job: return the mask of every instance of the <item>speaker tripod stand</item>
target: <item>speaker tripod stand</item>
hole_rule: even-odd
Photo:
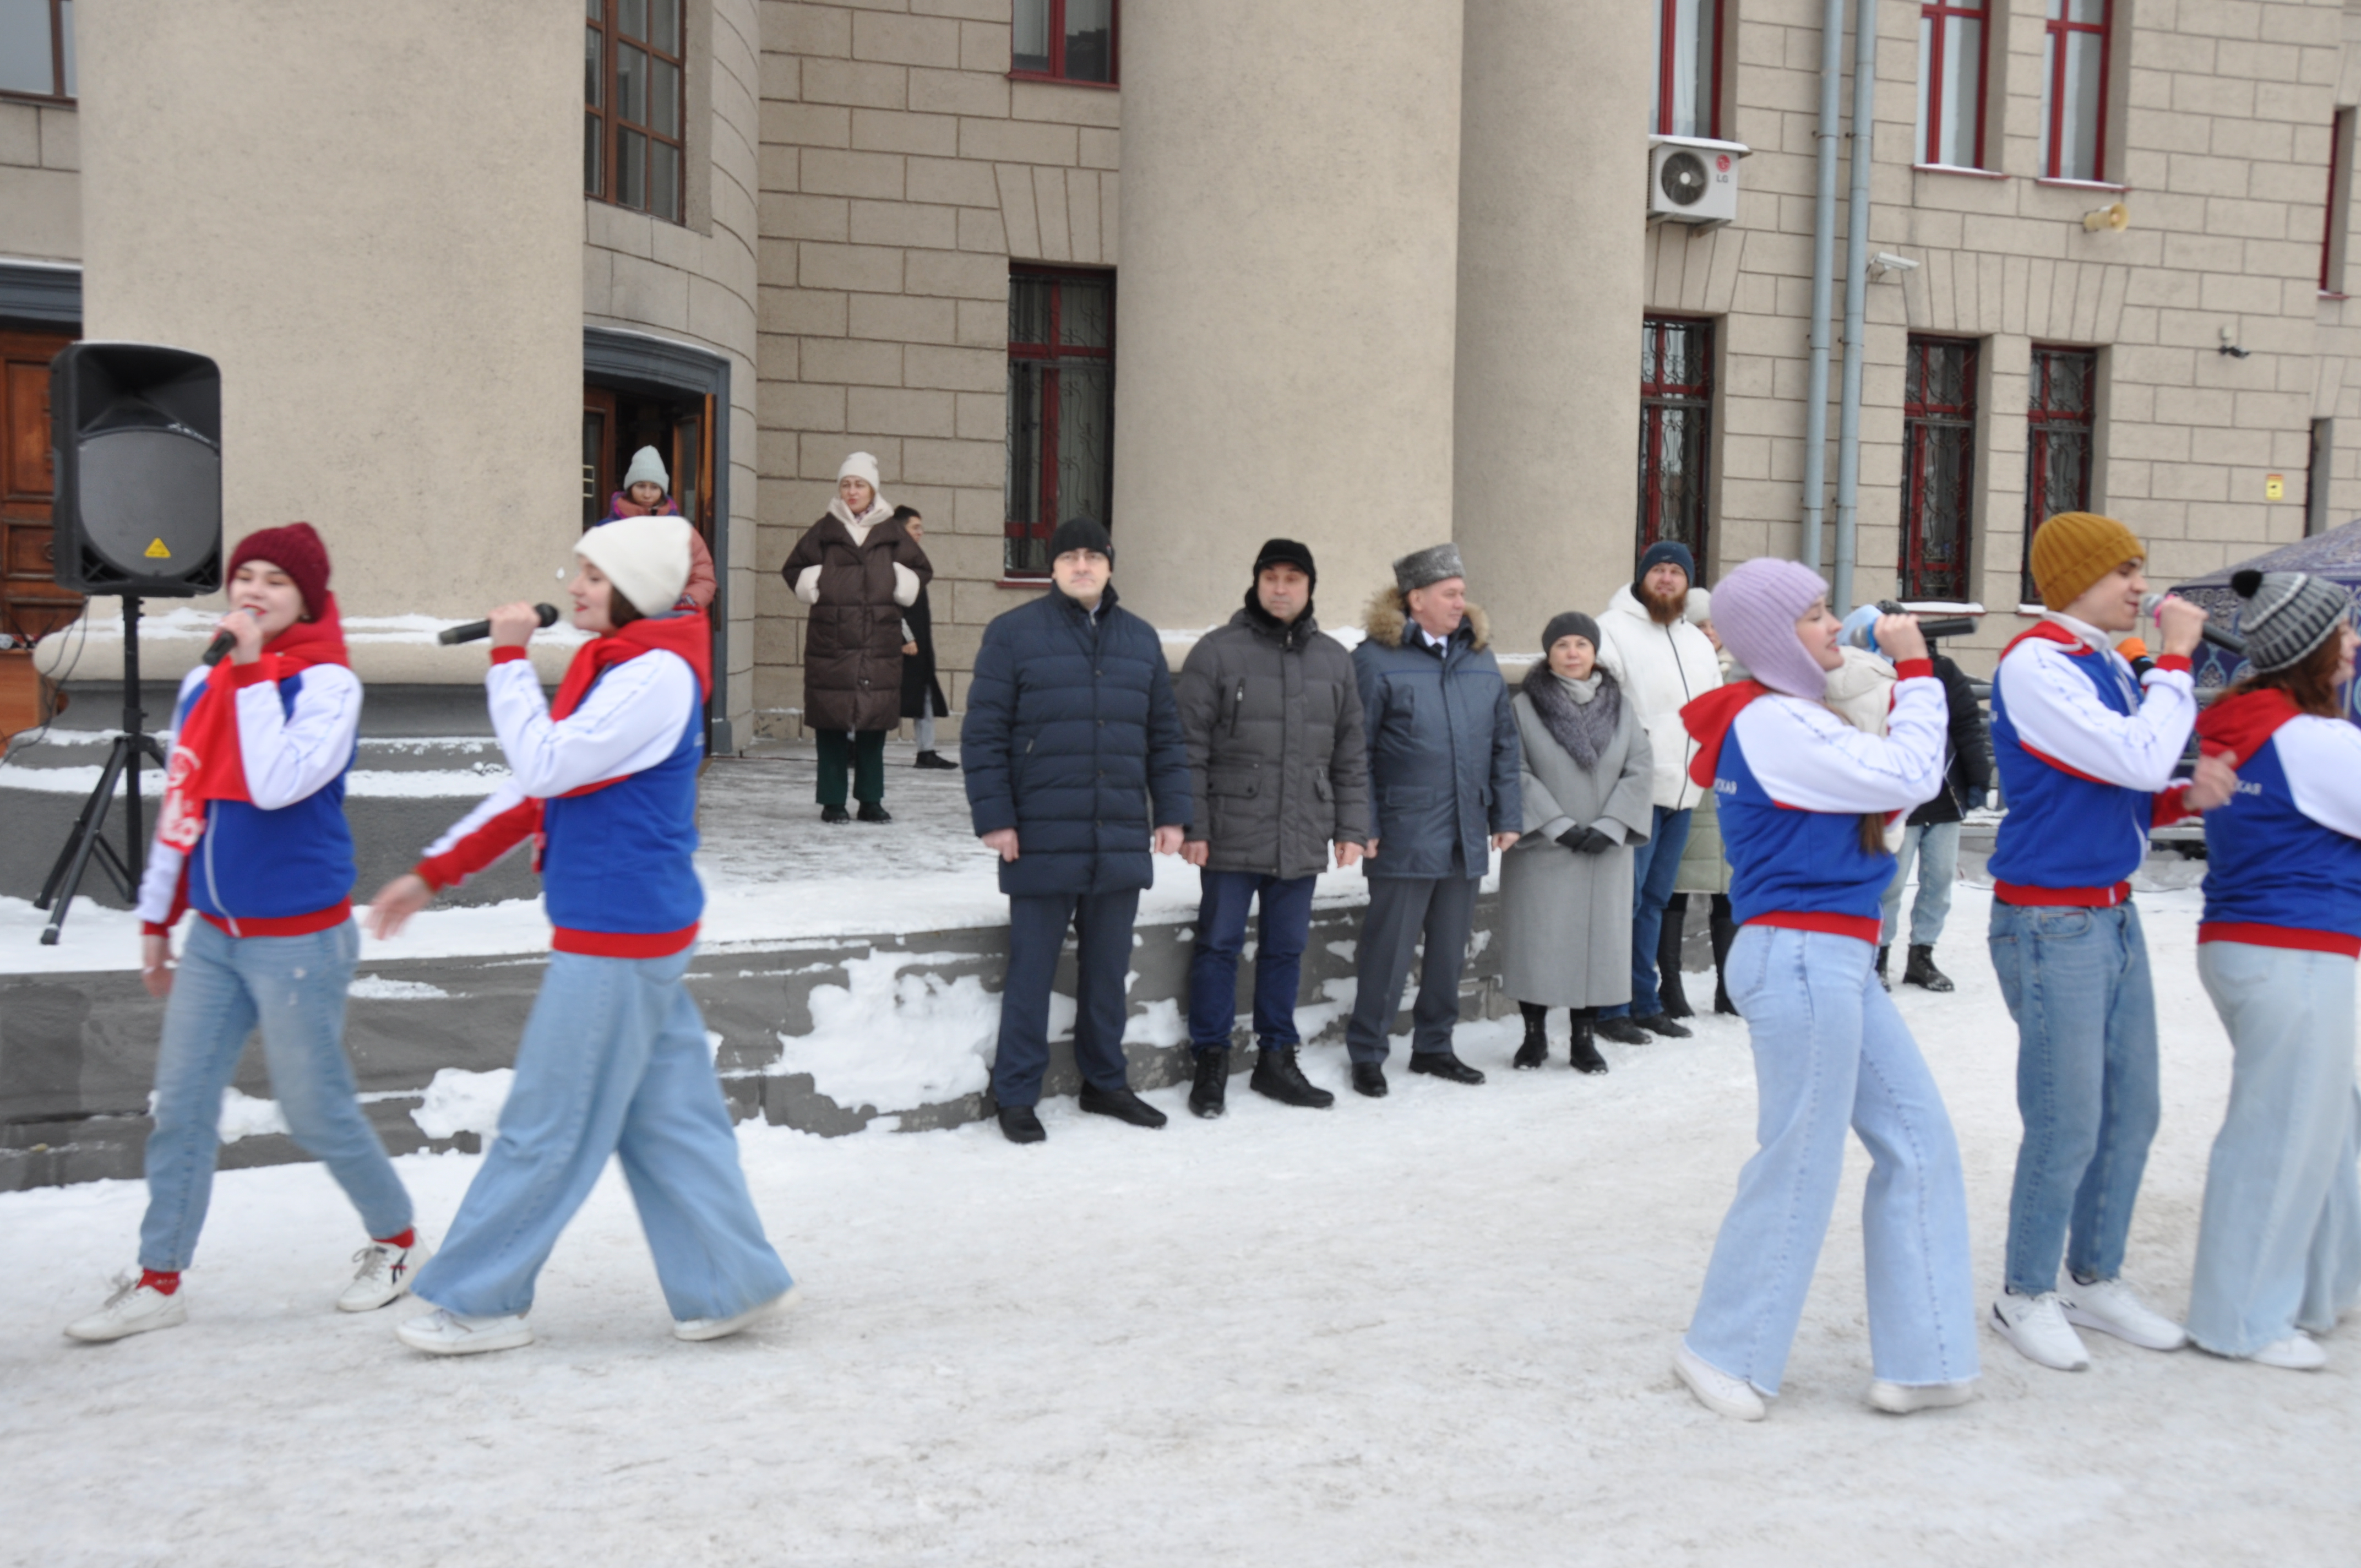
[[[113,740],[99,783],[85,800],[73,829],[47,879],[34,907],[50,912],[39,942],[54,947],[86,872],[94,859],[127,901],[137,902],[146,850],[140,779],[143,757],[164,768],[168,760],[158,740],[145,732],[138,660],[139,598],[126,594],[123,598],[124,651],[122,731]],[[120,852],[104,836],[105,818],[120,779],[125,784],[126,848]]]

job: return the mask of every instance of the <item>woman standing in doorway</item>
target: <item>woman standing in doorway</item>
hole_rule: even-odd
[[[926,554],[881,496],[876,458],[858,451],[844,460],[829,512],[808,530],[782,567],[782,575],[810,612],[805,639],[805,727],[815,735],[818,751],[818,799],[826,823],[847,822],[847,771],[862,822],[884,823],[893,820],[884,806],[884,739],[901,720],[903,617],[933,575]]]

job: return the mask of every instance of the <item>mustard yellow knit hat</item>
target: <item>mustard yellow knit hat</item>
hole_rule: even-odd
[[[2145,559],[2146,545],[2120,521],[2089,512],[2062,512],[2047,519],[2035,532],[2030,554],[2031,571],[2047,609],[2062,609],[2125,562]]]

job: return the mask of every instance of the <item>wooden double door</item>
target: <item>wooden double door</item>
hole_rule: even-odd
[[[74,339],[72,335],[0,331],[0,630],[18,645],[27,644],[79,617],[84,596],[58,586],[54,579],[51,509],[54,487],[49,389],[50,360]]]
[[[712,480],[714,399],[710,396],[656,397],[597,386],[585,386],[583,428],[583,526],[587,529],[605,516],[610,496],[620,489],[633,454],[642,446],[653,446],[664,457],[673,499],[710,548],[715,526]]]

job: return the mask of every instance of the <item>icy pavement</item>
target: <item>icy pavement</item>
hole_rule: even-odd
[[[755,1198],[810,1299],[801,1310],[737,1342],[674,1343],[625,1191],[611,1171],[548,1266],[529,1350],[458,1364],[414,1357],[390,1337],[401,1307],[360,1319],[330,1309],[357,1236],[348,1209],[316,1166],[225,1174],[181,1329],[95,1348],[59,1333],[131,1256],[143,1190],[114,1182],[0,1197],[0,1451],[6,1561],[49,1564],[1310,1563],[2353,1563],[2361,1519],[2361,1334],[2330,1336],[2331,1368],[2307,1376],[2091,1338],[2094,1368],[2076,1376],[2037,1370],[1985,1333],[1983,1401],[1896,1420],[1867,1410],[1856,1154],[1785,1386],[1768,1422],[1746,1427],[1710,1416],[1674,1383],[1667,1364],[1752,1134],[1754,1097],[1741,1026],[1708,1018],[1695,1040],[1610,1052],[1611,1076],[1506,1072],[1512,1025],[1467,1026],[1462,1049],[1494,1077],[1474,1091],[1395,1072],[1391,1099],[1290,1112],[1235,1088],[1225,1121],[1189,1119],[1179,1089],[1155,1093],[1173,1124],[1148,1134],[1049,1104],[1046,1147],[1015,1150],[990,1126],[824,1140],[752,1124],[740,1135]],[[2128,1275],[2168,1310],[2185,1302],[2205,1157],[2225,1096],[2229,1051],[2193,974],[2194,894],[2144,896],[2164,1027],[2165,1118],[2137,1216]],[[1899,996],[1946,1091],[1965,1149],[1981,1288],[1996,1284],[2015,1136],[2012,1033],[1981,948],[1986,897],[1963,886],[1941,954],[1960,992]],[[456,1154],[401,1160],[431,1235],[451,1214],[477,1161]],[[1342,1091],[1342,1051],[1312,1052],[1311,1075]]]

